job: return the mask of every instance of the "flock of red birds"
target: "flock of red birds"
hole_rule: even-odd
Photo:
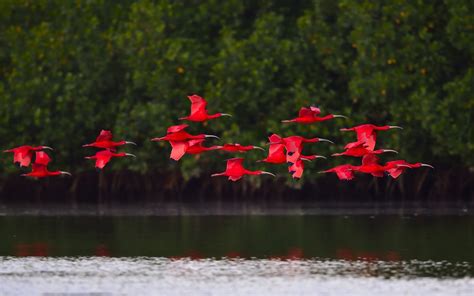
[[[340,180],[353,180],[355,172],[370,174],[376,177],[383,177],[385,172],[395,179],[408,168],[428,167],[433,168],[430,164],[418,163],[409,163],[403,160],[389,161],[382,165],[377,155],[388,152],[398,153],[394,150],[386,149],[375,149],[377,132],[402,127],[394,126],[377,126],[370,124],[365,124],[354,127],[341,129],[341,131],[354,131],[357,135],[357,141],[346,144],[344,152],[331,155],[334,156],[349,156],[362,158],[362,163],[358,166],[347,164],[337,166],[319,173],[336,173]],[[334,143],[329,140],[320,138],[306,138],[299,136],[282,137],[276,134],[271,134],[268,138],[269,151],[267,157],[258,161],[275,164],[286,164],[292,177],[297,179],[301,178],[304,170],[304,162],[326,157],[318,155],[302,155],[303,143],[310,143],[325,142]],[[233,153],[243,153],[255,149],[266,150],[260,147],[251,145],[246,146],[236,143],[231,143],[220,146],[203,146],[207,138],[218,138],[217,136],[204,134],[192,135],[186,132],[187,124],[182,124],[169,127],[165,136],[151,139],[151,141],[168,141],[172,148],[170,158],[177,161],[181,159],[185,154],[198,154],[213,150],[221,150]],[[21,175],[38,178],[71,174],[64,171],[48,171],[48,165],[51,160],[45,150],[54,150],[49,146],[29,146],[26,145],[3,151],[14,153],[13,162],[21,167],[33,166],[31,172]],[[102,130],[94,142],[82,146],[102,149],[94,155],[85,158],[95,160],[95,167],[102,170],[113,157],[135,157],[135,155],[117,151],[117,147],[129,144],[137,145],[133,142],[123,140],[114,142],[111,131]],[[224,116],[232,116],[225,113],[208,114],[207,103],[205,99],[197,95],[188,96],[191,103],[191,110],[190,115],[178,119],[196,122],[203,122]],[[276,176],[272,173],[260,170],[252,171],[246,169],[243,165],[244,158],[232,158],[227,160],[227,166],[224,172],[212,174],[211,176],[225,176],[232,181],[237,181],[245,175],[257,175],[266,174]],[[315,106],[301,108],[297,117],[290,120],[283,120],[282,123],[291,123],[308,124],[325,121],[335,118],[345,118],[345,116],[331,114],[324,116],[320,116],[321,110]]]

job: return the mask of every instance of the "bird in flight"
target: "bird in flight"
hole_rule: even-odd
[[[266,174],[275,177],[275,175],[269,172],[259,170],[255,171],[251,171],[244,168],[242,164],[242,163],[244,159],[242,158],[233,158],[227,160],[227,164],[225,172],[212,174],[211,177],[222,176],[227,176],[229,181],[230,180],[235,182],[240,179],[245,175],[257,175]]]
[[[335,118],[347,118],[347,117],[343,115],[330,114],[321,117],[319,116],[321,112],[319,108],[312,106],[308,107],[302,107],[299,111],[298,117],[288,120],[282,120],[283,123],[292,123],[292,122],[304,124],[310,124],[315,122],[319,122],[329,120]]]
[[[350,128],[341,128],[340,131],[352,131],[356,132],[357,136],[357,142],[348,143],[345,147],[345,149],[348,149],[360,146],[362,144],[366,148],[373,151],[375,149],[376,139],[376,131],[382,131],[392,129],[403,129],[399,126],[392,126],[388,125],[382,126],[376,126],[372,124],[365,124],[357,126]]]
[[[207,106],[207,101],[203,98],[198,95],[195,94],[187,97],[189,99],[191,103],[191,107],[190,114],[189,116],[179,118],[179,120],[185,120],[197,122],[203,122],[212,119],[224,116],[231,116],[230,114],[224,113],[209,114],[206,108]]]
[[[113,157],[136,157],[135,155],[128,153],[118,153],[112,152],[109,148],[104,150],[99,151],[95,154],[96,155],[84,157],[87,159],[92,159],[96,160],[95,165],[96,169],[103,169],[109,162]]]
[[[33,152],[35,151],[39,151],[47,149],[52,150],[54,149],[48,146],[35,146],[24,145],[18,147],[6,150],[3,151],[6,153],[13,153],[13,162],[21,167],[28,167],[30,164],[33,156]]]
[[[51,160],[47,153],[43,151],[36,151],[35,156],[35,160],[33,164],[32,165],[32,171],[29,173],[23,174],[20,176],[24,176],[38,178],[42,178],[52,176],[67,175],[71,176],[72,175],[68,172],[62,171],[49,171],[47,167]]]
[[[101,130],[100,134],[99,135],[94,142],[87,144],[85,144],[81,147],[93,147],[106,149],[110,149],[115,152],[116,147],[128,144],[136,145],[136,143],[129,141],[122,140],[118,141],[113,141],[113,136],[111,131],[107,130]]]

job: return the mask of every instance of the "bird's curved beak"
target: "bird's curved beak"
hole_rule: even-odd
[[[213,135],[207,135],[206,133],[205,138],[212,138],[221,139],[217,136]]]
[[[398,154],[398,151],[390,149],[382,149],[383,152],[391,152],[397,154]]]
[[[265,151],[265,149],[261,147],[257,146],[253,146],[254,149],[258,149],[264,151]]]
[[[390,129],[404,129],[402,127],[398,126],[389,126]]]
[[[5,153],[13,152],[12,151],[11,149],[10,149],[2,151]]]
[[[345,154],[341,153],[334,153],[330,156],[334,156],[332,157],[337,156],[341,156]]]
[[[72,176],[72,174],[68,172],[64,171],[60,171],[61,174],[64,175]]]
[[[125,141],[125,144],[129,144],[137,146],[138,145],[134,142],[130,141]]]
[[[319,155],[317,155],[316,158],[328,159],[327,158],[327,157]]]
[[[133,157],[136,158],[136,155],[128,153],[125,153],[125,156]]]
[[[82,147],[90,147],[92,145],[90,144],[86,144],[82,145]]]
[[[162,139],[162,137],[158,137],[160,138],[153,138],[149,141],[154,141],[155,142],[163,140]]]
[[[422,163],[421,166],[424,167],[428,167],[433,169],[435,168],[431,165]]]
[[[348,117],[343,115],[333,115],[334,118],[343,118],[348,119]]]
[[[317,173],[321,174],[328,173],[325,171],[320,171]]]
[[[332,144],[336,144],[330,140],[322,138],[318,138],[318,141],[323,142],[328,142]]]
[[[83,157],[86,159],[92,159],[92,156],[85,156],[87,157]]]
[[[311,160],[307,158],[302,157],[301,160],[311,162]]]
[[[293,121],[289,120],[283,120],[280,122],[285,123],[290,123]]]
[[[274,177],[276,177],[276,175],[272,173],[264,171],[262,171],[261,174],[265,174],[270,175]]]
[[[347,128],[341,128],[338,130],[343,131],[351,131],[351,129]]]
[[[48,146],[42,146],[42,149],[54,150],[54,149]]]
[[[232,115],[227,113],[221,113],[221,116],[225,116],[232,117]]]

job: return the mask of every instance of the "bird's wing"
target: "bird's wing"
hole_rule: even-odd
[[[322,112],[321,111],[318,107],[312,106],[311,105],[310,109],[313,113],[315,117],[316,116],[318,115]]]
[[[96,162],[95,166],[96,168],[103,169],[106,165],[111,159],[113,155],[111,151],[109,150],[104,150],[96,153]]]
[[[337,175],[340,180],[351,180],[354,178],[354,174],[352,169],[346,166],[342,166],[335,170]]]
[[[30,172],[35,173],[47,173],[47,169],[46,165],[39,164],[35,163],[33,163],[32,166],[32,171]]]
[[[207,104],[207,101],[203,98],[197,95],[191,95],[193,96],[188,96],[188,98],[191,102],[191,112],[190,116],[197,113],[205,112]]]
[[[48,165],[51,160],[51,159],[46,152],[42,151],[37,151],[36,153],[35,160],[35,164],[46,166]]]
[[[314,117],[314,111],[313,111],[309,108],[305,107],[301,107],[303,108],[300,108],[298,115],[298,117]]]
[[[290,173],[291,173],[293,178],[301,179],[304,169],[304,164],[302,160],[297,160],[293,165],[288,168]]]
[[[282,140],[282,139],[279,135],[275,134],[271,134],[268,138],[270,143],[274,143],[281,142]]]
[[[379,163],[379,159],[376,155],[372,154],[367,154],[362,157],[362,165],[368,165],[377,164]]]
[[[187,141],[188,143],[188,147],[197,146],[202,146],[202,143],[206,140],[204,139],[192,139]]]
[[[187,141],[170,141],[171,147],[172,145],[172,150],[170,156],[170,158],[177,161],[184,156],[189,145]]]
[[[96,139],[96,142],[108,141],[112,141],[113,136],[111,131],[107,130],[101,130],[100,134],[99,135]]]
[[[234,182],[239,180],[243,177],[241,176],[230,176],[229,175],[228,180],[234,181]]]
[[[233,159],[228,159],[227,162],[226,171],[241,170],[243,170],[244,169],[242,164],[244,159],[242,158],[231,158]]]
[[[404,172],[405,168],[406,167],[395,167],[397,168],[392,168],[387,170],[388,174],[393,178],[395,179],[397,178]]]
[[[167,130],[167,132],[168,134],[178,132],[183,130],[189,126],[186,124],[180,124],[182,125],[178,125],[170,126]]]
[[[269,151],[268,156],[274,158],[272,157],[277,157],[283,155],[284,157],[284,145],[282,144],[270,144],[269,147]]]

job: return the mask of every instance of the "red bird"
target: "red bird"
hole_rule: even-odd
[[[343,155],[347,156],[358,157],[362,157],[367,154],[380,154],[388,152],[398,153],[397,151],[389,149],[383,149],[373,150],[373,151],[366,148],[361,144],[359,146],[347,149],[346,151],[339,153],[335,153],[331,155],[334,156],[343,156]]]
[[[195,95],[188,96],[188,98],[191,102],[191,110],[190,115],[185,117],[179,118],[179,120],[185,120],[197,122],[201,122],[216,118],[223,116],[231,116],[230,114],[222,113],[218,113],[210,115],[206,109],[207,103],[207,101],[203,98],[199,96],[194,94]]]
[[[114,151],[115,151],[116,147],[128,144],[136,145],[136,143],[129,141],[122,140],[116,142],[112,141],[113,136],[111,131],[107,130],[101,130],[100,134],[99,135],[93,143],[83,145],[82,147],[93,147],[106,149],[110,149]]]
[[[229,152],[246,152],[253,149],[259,149],[265,151],[264,149],[258,146],[249,145],[245,146],[244,146],[240,144],[236,143],[234,144],[224,144],[220,150],[223,150]]]
[[[397,160],[393,161],[390,161],[385,164],[385,169],[391,177],[395,179],[399,177],[407,168],[411,168],[428,167],[434,169],[434,167],[428,164],[420,163],[415,163],[411,164],[407,162],[404,160]]]
[[[268,156],[264,159],[259,161],[276,164],[281,164],[286,162],[285,147],[280,136],[276,134],[272,134],[268,137],[269,141],[269,151]]]
[[[227,160],[227,166],[225,171],[221,173],[212,174],[211,177],[222,176],[227,176],[229,180],[234,181],[236,181],[240,179],[245,175],[257,175],[266,174],[271,175],[275,177],[275,175],[269,172],[259,170],[255,171],[251,171],[244,168],[242,164],[242,163],[244,159],[242,158],[233,158]]]
[[[281,141],[284,145],[286,149],[287,153],[286,161],[289,162],[295,163],[300,157],[302,152],[303,147],[303,143],[329,142],[333,144],[335,144],[331,141],[326,139],[320,138],[306,138],[299,136],[288,136],[290,137],[283,138]]]
[[[186,151],[187,154],[199,154],[208,151],[221,149],[223,147],[221,146],[214,146],[206,147],[202,145],[205,140],[206,139],[199,139],[197,140],[192,140],[188,141],[190,142],[188,149]]]
[[[349,164],[343,164],[345,165],[340,165],[330,169],[324,171],[318,172],[321,173],[336,173],[336,174],[340,180],[352,180],[354,177],[354,169],[355,167]]]
[[[300,158],[296,159],[297,160],[293,163],[294,162],[288,162],[289,167],[288,168],[289,172],[292,176],[294,178],[300,179],[302,176],[304,169],[304,162],[302,161],[311,161],[318,158],[322,158],[326,159],[326,157],[317,155],[310,155],[304,156],[306,155],[300,155]]]
[[[176,161],[180,160],[186,153],[191,154],[198,154],[204,152],[204,151],[220,149],[222,147],[220,146],[205,147],[201,145],[206,139],[189,139],[191,140],[177,141],[168,141],[172,147],[172,152],[171,150],[170,158]]]
[[[281,121],[284,123],[297,122],[295,123],[309,124],[311,123],[325,121],[334,118],[348,118],[346,117],[347,116],[330,114],[322,117],[319,117],[320,113],[321,112],[319,108],[312,106],[308,107],[302,107],[299,112],[298,117],[289,120],[285,120]]]
[[[380,131],[392,129],[396,128],[401,129],[403,127],[395,126],[388,126],[390,125],[382,126],[376,126],[372,124],[365,124],[350,128],[343,128],[339,131],[355,131],[357,134],[357,142],[348,143],[345,147],[345,149],[348,149],[360,146],[361,144],[365,146],[368,150],[374,150],[376,142],[376,131]]]
[[[47,167],[47,166],[51,160],[49,156],[43,151],[36,151],[35,161],[32,165],[32,170],[31,172],[26,174],[22,174],[21,176],[25,176],[37,178],[42,178],[51,176],[66,175],[72,175],[68,172],[62,171],[49,171]]]
[[[108,149],[105,149],[94,154],[96,155],[84,157],[87,159],[94,159],[96,160],[95,167],[99,169],[103,169],[106,165],[112,158],[113,157],[124,157],[128,156],[132,157],[136,157],[135,155],[127,153],[115,153]]]
[[[171,126],[167,129],[167,133],[166,136],[162,137],[156,138],[151,139],[151,141],[184,141],[194,139],[215,138],[219,138],[218,136],[212,135],[201,134],[197,135],[192,135],[184,131],[188,126],[187,124],[184,124],[180,125]]]
[[[17,164],[21,167],[27,167],[30,165],[33,154],[33,151],[38,151],[46,149],[53,150],[51,147],[45,146],[38,146],[34,147],[34,146],[23,145],[18,147],[6,150],[4,150],[5,153],[9,152],[14,153],[13,163]]]

